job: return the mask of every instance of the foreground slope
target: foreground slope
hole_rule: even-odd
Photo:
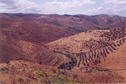
[[[107,72],[109,71],[104,72],[98,71],[94,71],[93,73],[87,72],[81,72],[77,70],[75,71],[68,71],[60,70],[55,67],[48,66],[42,65],[35,63],[28,62],[20,60],[18,61],[11,61],[9,64],[3,63],[0,64],[0,83],[3,84],[9,84],[13,83],[20,84],[51,84],[49,83],[54,84],[59,83],[57,84],[65,83],[69,83],[69,84],[73,83],[77,84],[88,83],[121,83],[125,82],[123,77],[114,72]]]

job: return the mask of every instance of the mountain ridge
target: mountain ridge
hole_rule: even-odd
[[[2,13],[4,14],[0,14],[0,70],[0,83],[5,83],[9,84],[14,82],[18,84],[28,84],[29,80],[33,82],[33,84],[43,84],[41,83],[49,84],[56,81],[61,83],[67,82],[76,83],[96,83],[101,82],[99,83],[113,82],[111,83],[118,82],[126,82],[125,71],[117,72],[113,69],[122,69],[126,68],[124,65],[126,64],[125,62],[126,38],[126,17],[123,17],[115,15],[95,15],[91,16],[85,15],[67,15],[47,14],[49,15],[43,14],[24,14],[20,13],[16,14]],[[6,77],[8,81],[2,81],[6,79]]]

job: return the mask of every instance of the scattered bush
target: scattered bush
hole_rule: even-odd
[[[25,81],[24,80],[23,78],[19,78],[18,81],[19,82],[21,83],[19,84],[21,84]]]
[[[39,71],[41,72],[38,72],[36,73],[38,77],[38,78],[43,77],[48,77],[48,74],[45,72]]]

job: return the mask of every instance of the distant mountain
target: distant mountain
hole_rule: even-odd
[[[2,33],[8,35],[9,38],[16,38],[20,39],[37,43],[45,43],[53,41],[63,37],[69,36],[77,33],[84,32],[90,30],[100,29],[103,30],[119,27],[126,27],[126,17],[123,17],[115,15],[96,15],[92,16],[84,15],[62,15],[52,14],[48,15],[34,14],[21,14],[23,13],[16,14],[12,14],[2,13],[4,14],[0,14],[0,24]]]
[[[87,20],[95,24],[100,26],[101,30],[103,28],[104,29],[108,29],[106,28],[110,29],[111,26],[109,25],[114,24],[116,23],[116,25],[120,25],[119,21],[120,23],[122,21],[123,23],[123,20],[126,20],[126,17],[119,16],[115,15],[106,15],[102,14],[100,15],[89,16],[85,15],[74,15],[74,17],[82,18]],[[121,26],[124,27],[126,26]]]
[[[69,31],[59,27],[60,26],[52,25],[54,24],[45,23],[37,21],[41,16],[35,15],[19,14],[1,14],[0,17],[0,26],[1,26],[0,28],[1,32],[9,38],[19,39],[22,40],[28,41],[36,43],[45,43],[56,40],[60,38],[72,35],[73,33]],[[42,20],[44,20],[43,18]]]

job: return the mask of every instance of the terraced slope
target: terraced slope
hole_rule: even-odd
[[[100,30],[95,30],[93,31],[85,32],[74,35],[69,37],[60,39],[49,43],[48,44],[51,50],[52,49],[60,51],[66,51],[67,53],[67,51],[72,53],[75,52],[76,53],[81,51],[79,50],[83,50],[81,49],[88,51],[89,49],[88,50],[84,44],[84,42],[86,42],[92,39],[97,40],[101,39],[100,38],[100,35],[104,33],[104,32],[108,32],[108,30],[104,31]]]
[[[103,67],[110,70],[111,71],[103,71],[101,70],[97,71],[93,71],[93,73],[89,72],[86,73],[84,72],[83,71],[84,68],[77,69],[68,71],[60,70],[62,69],[57,69],[57,67],[53,67],[49,66],[41,65],[37,63],[33,63],[20,60],[14,61],[9,62],[9,64],[3,63],[0,64],[0,83],[4,83],[8,84],[16,82],[14,83],[19,84],[25,84],[29,83],[33,84],[52,83],[81,83],[117,83],[122,83],[126,82],[125,64],[126,64],[125,60],[126,58],[125,56],[126,52],[126,42],[125,42],[116,50],[115,51],[110,53],[106,59],[107,60],[103,63],[102,61],[101,65],[105,65],[101,67]],[[124,39],[120,39],[119,42],[120,40],[122,41]]]
[[[70,70],[74,68],[76,66],[80,67],[81,66],[83,67],[84,66],[87,71],[87,68],[95,67],[96,68],[99,66],[97,65],[102,63],[101,62],[105,61],[105,58],[108,57],[109,57],[110,53],[113,53],[114,51],[118,51],[118,48],[120,48],[120,46],[124,44],[126,40],[125,35],[126,35],[125,31],[126,31],[124,27],[124,29],[120,28],[118,30],[118,28],[115,30],[116,29],[104,32],[102,30],[102,34],[101,32],[96,34],[96,32],[100,32],[99,31],[93,31],[87,34],[87,37],[89,34],[91,37],[92,38],[88,37],[88,40],[81,40],[80,44],[78,40],[76,40],[76,43],[75,41],[75,40],[71,40],[69,39],[73,37],[71,37],[62,39],[49,44],[51,49],[52,48],[53,48],[55,53],[61,54],[65,56],[71,60],[67,62],[65,62],[58,67],[62,69],[66,69]],[[73,50],[77,48],[78,50],[79,51],[75,50],[75,51],[70,50],[72,48]],[[85,46],[83,47],[82,48],[82,43]],[[63,47],[66,47],[71,48],[69,49]],[[95,32],[95,36],[92,34]],[[79,35],[82,37],[83,37],[82,35],[84,34]],[[72,43],[74,43],[76,44],[72,45]],[[97,38],[96,35],[99,35]],[[81,45],[78,47],[76,46]],[[77,36],[76,34],[75,37]],[[54,47],[53,45],[54,43]],[[84,37],[85,35],[86,36],[85,34]]]

